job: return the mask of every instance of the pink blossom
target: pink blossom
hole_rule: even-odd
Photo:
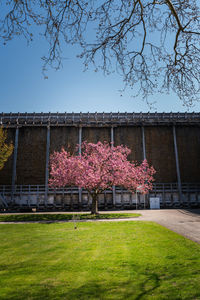
[[[155,172],[154,168],[149,166],[145,159],[140,165],[135,162],[128,161],[127,157],[130,153],[132,151],[125,146],[120,146],[112,147],[106,142],[103,143],[99,142],[96,144],[84,142],[82,145],[82,156],[69,155],[71,154],[63,149],[59,152],[54,152],[50,158],[50,173],[51,177],[49,181],[50,187],[77,186],[86,189],[91,195],[100,193],[106,189],[112,189],[113,186],[122,186],[133,193],[139,188],[142,193],[146,193],[152,188],[153,176]]]

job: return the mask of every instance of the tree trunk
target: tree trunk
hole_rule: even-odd
[[[97,194],[93,194],[95,195],[92,195],[92,203],[91,214],[93,214],[97,215],[98,213],[98,203]]]

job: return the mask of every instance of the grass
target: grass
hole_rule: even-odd
[[[0,299],[26,300],[39,299],[65,299],[69,300],[78,299],[99,299],[136,299],[156,299],[160,300],[165,299],[200,299],[200,245],[193,242],[153,222],[110,222],[80,223],[75,231],[72,223],[30,224],[0,224]]]
[[[34,221],[61,221],[77,219],[83,220],[92,219],[116,219],[129,218],[133,218],[141,216],[141,214],[135,213],[105,213],[96,215],[92,215],[88,213],[67,214],[33,214],[29,213],[31,214],[16,214],[8,215],[0,214],[0,222],[13,222]]]

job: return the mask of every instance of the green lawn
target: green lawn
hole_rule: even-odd
[[[104,213],[96,215],[91,215],[90,213],[86,213],[68,214],[70,213],[62,214],[33,214],[29,213],[27,214],[11,214],[13,215],[0,214],[0,222],[9,222],[30,221],[62,221],[76,219],[86,220],[87,219],[113,219],[128,218],[132,218],[136,217],[141,216],[141,214],[135,213]]]
[[[177,299],[200,299],[200,246],[152,222],[127,222],[108,222],[80,223],[75,231],[73,223],[29,224],[0,224],[0,299],[26,300],[31,299],[103,299],[166,299],[170,300]]]

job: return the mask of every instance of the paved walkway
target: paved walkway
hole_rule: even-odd
[[[131,211],[132,212],[137,212],[142,214],[142,216],[140,217],[131,219],[131,220],[136,221],[153,221],[161,225],[198,243],[200,243],[200,209],[165,209],[161,210],[145,210]],[[130,212],[130,211],[126,211],[126,212]]]
[[[101,221],[107,222],[114,221],[153,221],[158,223],[163,226],[188,238],[200,244],[200,209],[189,210],[185,209],[174,209],[166,210],[141,210],[135,211],[137,210],[131,211],[112,211],[112,212],[121,213],[119,212],[125,213],[125,212],[129,213],[133,212],[134,213],[141,213],[142,215],[141,217],[128,219],[120,219],[111,220],[113,219],[105,220],[88,220],[86,222]],[[40,223],[36,221],[37,222],[22,222],[25,223]],[[109,213],[105,211],[101,213]],[[9,224],[7,222],[3,224]],[[22,223],[21,221],[16,223]],[[62,213],[67,213],[65,212],[59,212]],[[85,222],[86,220],[81,220]],[[62,220],[58,222],[63,222]],[[1,224],[4,222],[0,223]]]
[[[198,243],[200,243],[200,209],[193,210],[179,209],[173,209],[169,210],[148,210],[142,211],[142,216],[138,220],[152,221],[156,222],[163,226],[167,227],[167,228],[184,236]]]

